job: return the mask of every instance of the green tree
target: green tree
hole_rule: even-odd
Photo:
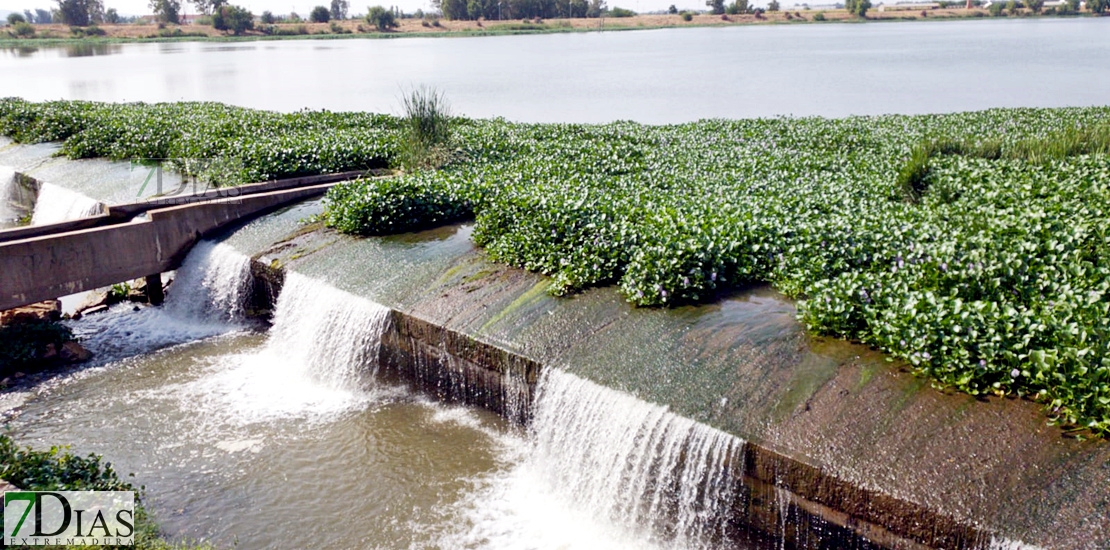
[[[780,4],[778,0],[771,0],[766,11],[771,12],[776,12],[780,10]]]
[[[1092,13],[1101,14],[1107,11],[1108,8],[1110,8],[1110,0],[1087,0],[1087,7]]]
[[[381,6],[375,6],[370,8],[366,17],[366,21],[370,24],[375,26],[379,32],[384,32],[397,26],[393,12]]]
[[[673,15],[678,13],[677,7],[673,4],[671,5],[670,5],[668,9],[668,13]]]
[[[53,22],[53,17],[49,10],[41,9],[35,9],[35,22],[39,24],[49,24]]]
[[[725,4],[724,0],[706,0],[706,6],[710,8],[711,13],[716,15],[725,14]]]
[[[748,0],[736,0],[726,6],[726,12],[730,15],[738,15],[746,13],[749,11],[749,5]]]
[[[348,0],[331,0],[330,13],[332,19],[339,20],[344,20],[348,18],[349,4]]]
[[[275,18],[271,11],[265,11],[261,13],[260,19],[261,23],[271,25],[275,23]]]
[[[217,30],[226,31],[230,31],[235,35],[241,35],[246,31],[254,28],[253,14],[245,8],[239,6],[229,5],[222,5],[213,13],[212,18],[213,25]]]
[[[1025,0],[1024,2],[1031,11],[1036,14],[1041,12],[1044,4],[1044,0]]]
[[[851,14],[862,18],[866,17],[866,13],[872,6],[870,0],[845,0],[845,9]]]
[[[190,0],[194,5],[198,12],[208,15],[215,14],[220,7],[227,4],[227,0]]]
[[[121,18],[115,8],[110,8],[105,11],[104,22],[111,24],[118,24],[121,22]]]
[[[56,0],[58,4],[57,13],[61,23],[73,26],[85,27],[89,25],[89,8],[87,0]]]
[[[587,17],[592,18],[599,18],[608,10],[606,0],[590,0],[587,12]]]
[[[22,14],[18,13],[12,13],[7,16],[7,20],[8,24],[13,26],[17,23],[27,23],[26,18]]]
[[[309,20],[314,23],[325,23],[329,21],[330,17],[330,13],[329,9],[323,6],[316,6],[310,13]]]
[[[180,0],[150,0],[149,6],[157,17],[158,21],[162,23],[175,24],[179,24],[180,20],[181,3]]]
[[[1018,5],[1016,0],[1009,0],[1006,4],[1006,11],[1012,16],[1017,14],[1018,10]]]

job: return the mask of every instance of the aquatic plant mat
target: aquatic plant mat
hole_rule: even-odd
[[[344,232],[366,235],[413,230],[474,216],[474,240],[495,260],[551,276],[551,292],[562,295],[593,286],[616,285],[627,300],[645,307],[715,300],[719,293],[752,282],[767,282],[799,301],[799,317],[811,330],[862,341],[903,360],[938,384],[974,394],[1030,396],[1045,405],[1051,419],[1083,434],[1110,432],[1110,238],[1106,231],[1110,200],[1110,158],[1105,144],[1110,108],[1082,109],[1008,109],[948,115],[707,121],[673,126],[525,124],[455,119],[450,132],[455,151],[445,166],[386,181],[359,181],[330,191],[326,222]],[[395,161],[401,120],[383,115],[318,112],[279,114],[208,104],[115,105],[80,102],[33,103],[8,99],[0,103],[0,131],[20,141],[65,140],[63,153],[72,156],[230,158],[206,170],[233,183],[306,173],[366,168]]]

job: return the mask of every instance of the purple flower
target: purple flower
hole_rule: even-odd
[[[900,340],[900,345],[901,347],[905,347],[906,346],[906,342],[903,338],[903,340]]]
[[[948,267],[946,263],[942,263],[940,266],[940,270],[943,272],[946,272]]]
[[[1016,378],[1021,374],[1019,370],[1015,368],[1011,372],[1011,377]]]
[[[710,280],[715,282],[717,278],[717,274],[716,272],[712,272],[710,278]]]
[[[979,361],[979,364],[980,368],[985,368],[987,364],[987,363],[984,358]]]
[[[669,293],[665,290],[662,290],[661,293],[662,298],[665,299],[667,298],[668,294]]]
[[[925,360],[929,360],[931,359],[931,355],[927,352],[923,352],[922,356]]]
[[[690,285],[690,281],[688,277],[684,277],[683,281],[683,285],[685,286],[689,286]]]

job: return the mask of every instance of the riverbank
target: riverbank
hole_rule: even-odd
[[[464,37],[577,32],[590,32],[700,27],[725,27],[743,25],[846,23],[906,21],[935,21],[988,18],[992,17],[986,9],[939,8],[926,10],[870,11],[863,20],[842,9],[768,12],[760,14],[728,15],[691,14],[688,22],[682,14],[647,14],[628,17],[516,20],[494,21],[461,21],[409,19],[398,19],[398,27],[388,32],[377,32],[363,20],[356,19],[323,23],[280,23],[270,26],[258,25],[270,29],[265,33],[255,29],[239,36],[228,34],[207,25],[100,25],[95,33],[76,32],[68,26],[59,24],[35,25],[34,36],[17,38],[6,32],[0,33],[0,48],[40,46],[190,41],[229,41],[368,38],[381,39],[408,37]],[[1025,18],[1062,17],[1089,17],[1089,13],[1065,16],[1039,15],[1020,9],[1015,17]]]

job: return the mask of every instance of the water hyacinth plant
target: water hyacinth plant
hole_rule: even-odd
[[[353,234],[378,234],[413,230],[467,217],[474,218],[473,238],[493,259],[551,276],[553,293],[563,294],[598,285],[616,285],[628,301],[644,307],[707,301],[738,285],[765,281],[798,301],[800,318],[810,330],[858,340],[883,349],[939,383],[973,394],[1026,395],[1045,403],[1055,421],[1110,434],[1110,138],[1110,108],[1004,109],[947,115],[741,120],[653,126],[624,122],[601,125],[523,124],[497,120],[454,120],[451,125],[452,158],[438,170],[413,170],[389,182],[361,181],[336,186],[328,195],[326,219],[331,226]],[[355,113],[268,113],[207,104],[121,106],[81,103],[33,103],[0,101],[0,130],[19,139],[64,139],[68,154],[117,156],[138,147],[186,148],[199,156],[253,139],[258,153],[242,155],[242,177],[348,166],[379,154],[397,164],[400,119]],[[327,162],[309,162],[298,143],[337,143]],[[160,118],[184,117],[189,132],[152,128]],[[116,120],[112,109],[141,111]],[[87,122],[91,116],[107,124],[103,132]]]

